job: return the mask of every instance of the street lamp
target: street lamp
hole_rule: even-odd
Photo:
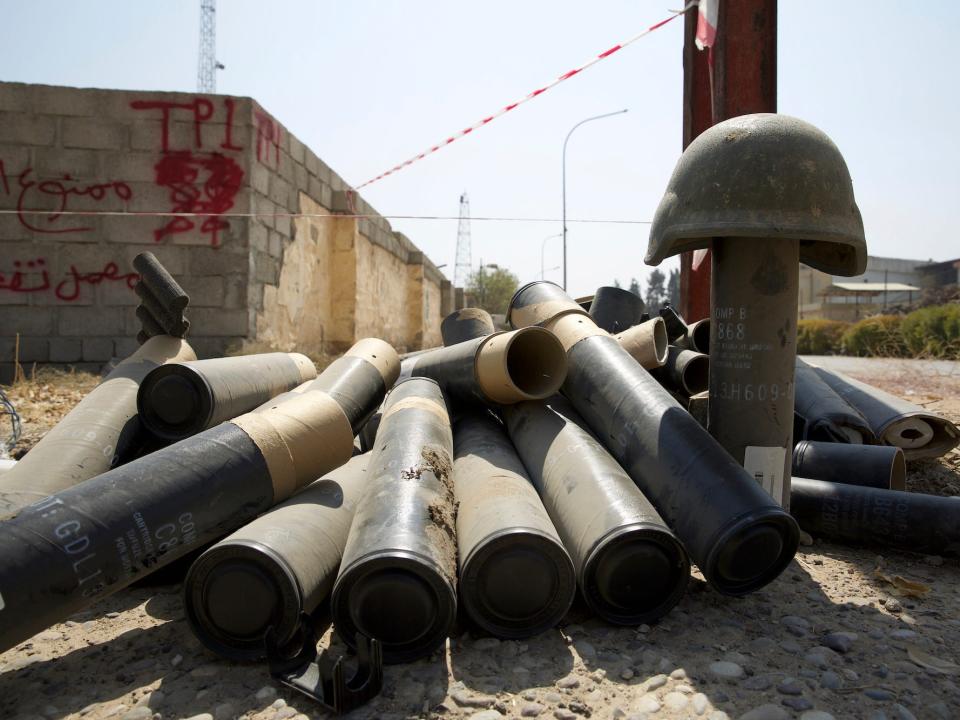
[[[562,230],[563,242],[563,289],[567,290],[567,245],[566,238],[567,234],[566,217],[566,153],[567,143],[570,137],[575,130],[582,125],[589,122],[628,112],[627,108],[622,110],[603,114],[587,118],[574,125],[568,133],[564,141],[563,148],[562,171],[562,178],[563,226]]]
[[[545,279],[544,260],[545,246],[548,240],[556,238],[561,237],[562,233],[558,233],[545,237],[542,242],[541,253],[541,280]]]

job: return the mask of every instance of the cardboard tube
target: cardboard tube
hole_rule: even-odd
[[[906,467],[902,450],[898,447],[809,441],[800,441],[794,448],[792,462],[793,476],[892,490],[905,490]]]
[[[639,324],[644,312],[644,302],[639,296],[625,289],[609,286],[605,286],[597,289],[589,309],[589,313],[598,327],[613,334],[619,333]]]
[[[154,436],[170,441],[179,440],[247,412],[276,396],[316,377],[316,369],[311,360],[302,354],[280,352],[165,364],[150,372],[141,383],[137,397],[137,405],[141,422]]]
[[[480,308],[471,307],[458,310],[448,315],[441,323],[441,334],[444,346],[449,346],[495,333],[496,328],[490,315],[487,311]]]
[[[4,474],[0,480],[0,519],[25,506],[105,472],[115,465],[117,460],[135,440],[140,431],[136,403],[139,384],[150,371],[165,363],[195,360],[196,356],[187,341],[163,335],[151,338],[132,355],[117,365],[112,372],[32,448],[14,468]]]
[[[842,443],[873,444],[878,441],[863,415],[847,402],[816,373],[815,369],[802,360],[797,358],[795,368],[795,443],[802,440]]]
[[[650,370],[661,367],[666,363],[668,355],[668,341],[665,323],[661,317],[657,317],[623,331],[614,337],[628,353],[645,369]]]
[[[683,396],[688,397],[707,390],[709,375],[709,356],[690,350],[683,349],[671,344],[668,349],[667,361],[662,368],[656,370],[653,375],[664,382]]]

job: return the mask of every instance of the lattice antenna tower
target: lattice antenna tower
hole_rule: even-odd
[[[216,70],[221,66],[216,59],[216,0],[201,0],[200,7],[200,28],[197,84],[199,93],[216,93]]]
[[[469,199],[465,191],[460,197],[460,204],[456,250],[456,257],[454,273],[454,287],[463,287],[471,271],[471,245],[470,222],[470,210]]]

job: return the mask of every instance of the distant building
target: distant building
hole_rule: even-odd
[[[816,318],[851,321],[882,312],[889,307],[911,304],[919,299],[922,290],[957,283],[960,278],[960,260],[935,263],[930,261],[869,256],[866,270],[863,274],[853,277],[832,276],[804,265],[800,265],[799,290],[799,315],[801,319]]]

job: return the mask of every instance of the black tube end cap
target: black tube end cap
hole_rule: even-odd
[[[595,612],[609,622],[628,625],[655,621],[671,610],[683,596],[689,583],[690,571],[689,559],[680,542],[664,528],[641,525],[623,527],[606,537],[592,552],[584,566],[583,589],[585,600]]]
[[[368,557],[341,572],[333,591],[331,611],[338,634],[352,649],[358,632],[381,642],[385,662],[390,664],[410,661],[427,656],[442,645],[456,618],[456,591],[440,570],[418,557],[388,553],[377,557]]]
[[[138,414],[142,423],[150,433],[159,438],[170,441],[178,441],[205,429],[213,411],[211,391],[202,375],[186,365],[171,363],[160,366],[148,374],[141,383],[137,397]]]
[[[793,517],[778,507],[772,507],[765,511],[752,514],[735,522],[712,544],[713,548],[701,569],[710,584],[721,593],[734,596],[745,595],[762,587],[777,578],[792,560],[799,546],[799,527]]]
[[[184,602],[187,618],[195,634],[204,645],[221,656],[235,660],[256,660],[265,656],[264,633],[272,625],[281,641],[286,641],[296,630],[302,607],[302,599],[298,583],[286,564],[268,549],[255,543],[219,543],[199,557],[191,568],[184,582]]]
[[[520,639],[534,636],[558,624],[572,604],[576,591],[576,577],[573,563],[563,546],[554,539],[527,528],[510,528],[480,546],[466,559],[461,568],[460,595],[465,611],[478,626],[497,637],[508,639]]]

